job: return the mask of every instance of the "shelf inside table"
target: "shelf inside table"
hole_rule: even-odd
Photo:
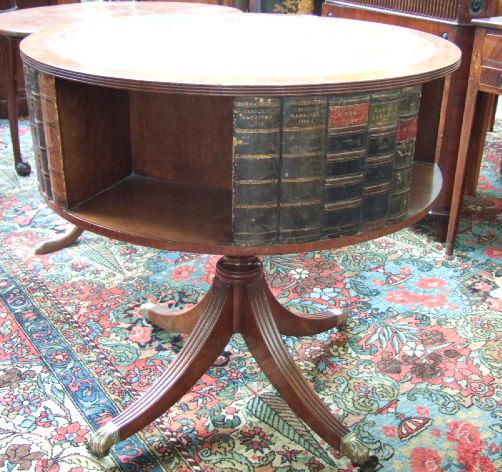
[[[435,200],[441,187],[442,178],[438,166],[416,161],[413,171],[413,180],[407,217],[399,223],[361,234],[333,239],[318,240],[313,242],[252,247],[235,246],[232,242],[231,192],[219,190],[195,188],[174,184],[163,180],[135,175],[127,177],[105,191],[69,210],[65,210],[48,202],[54,210],[72,222],[97,233],[138,244],[164,249],[230,255],[269,254],[281,254],[318,249],[337,248],[376,238],[403,228],[417,221],[425,215]]]
[[[166,241],[181,242],[189,246],[190,244],[225,245],[230,243],[231,227],[231,193],[219,190],[193,188],[186,186],[170,183],[160,179],[135,175],[131,175],[105,191],[72,209],[71,213],[93,225],[110,229],[134,238],[145,238]]]

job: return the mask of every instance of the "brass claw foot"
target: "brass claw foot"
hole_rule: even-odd
[[[110,421],[92,434],[87,444],[87,448],[92,455],[98,458],[102,458],[108,455],[111,447],[119,442],[119,428],[111,421]]]

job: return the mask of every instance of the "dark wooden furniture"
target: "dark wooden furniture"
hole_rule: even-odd
[[[496,17],[483,20],[474,20],[473,23],[476,27],[476,31],[468,84],[466,101],[464,110],[459,151],[453,190],[453,194],[447,238],[447,253],[452,255],[454,247],[463,200],[466,177],[466,171],[468,167],[468,157],[469,145],[473,140],[483,145],[489,125],[485,120],[489,113],[484,112],[482,108],[489,107],[491,102],[487,97],[496,97],[502,93],[502,17]],[[479,168],[480,162],[474,162],[474,167]],[[475,106],[481,102],[481,109]],[[474,118],[476,113],[480,113],[475,120]],[[477,101],[479,95],[482,101]]]
[[[500,7],[499,0],[443,0],[439,1],[401,0],[352,0],[346,1],[326,0],[323,6],[323,15],[341,18],[347,18],[378,22],[412,28],[449,39],[462,50],[463,60],[460,68],[447,81],[441,80],[427,84],[423,87],[421,112],[419,120],[419,135],[417,139],[416,158],[428,162],[437,162],[444,176],[444,181],[442,191],[431,213],[436,217],[436,232],[438,240],[445,241],[452,202],[455,171],[460,141],[462,122],[462,112],[464,108],[472,48],[474,39],[474,28],[470,21],[474,18],[494,16]],[[469,154],[474,157],[469,161],[476,161],[480,153],[480,147],[472,145]],[[483,109],[494,108],[495,100],[491,96]]]
[[[195,11],[212,13],[238,11],[228,7],[222,7],[206,3],[156,2],[141,2],[141,6],[135,2],[91,2],[66,5],[49,6],[25,9],[0,15],[0,42],[2,46],[3,53],[7,95],[9,99],[9,123],[16,170],[19,175],[29,175],[30,167],[28,163],[22,160],[19,141],[17,115],[18,117],[19,82],[24,86],[24,76],[16,63],[20,62],[19,43],[23,38],[48,26],[56,27],[77,21],[102,21],[111,16],[116,17],[122,15],[147,15],[163,13],[190,13]],[[35,250],[35,254],[44,254],[58,250],[71,244],[81,235],[83,230],[77,227],[71,227],[65,234],[58,238],[41,243]]]
[[[107,454],[110,448],[157,418],[190,389],[222,351],[233,333],[241,333],[262,369],[293,410],[325,440],[365,470],[375,470],[377,459],[330,411],[316,395],[291,358],[280,335],[310,335],[343,324],[345,317],[334,313],[306,316],[289,312],[276,301],[268,288],[258,254],[277,254],[341,247],[367,240],[401,229],[426,215],[441,189],[441,174],[434,164],[416,163],[408,212],[400,222],[352,236],[299,243],[247,246],[235,245],[232,229],[235,103],[262,97],[336,96],[412,86],[442,77],[459,67],[460,51],[451,43],[424,33],[375,24],[293,15],[193,15],[142,18],[122,17],[97,25],[74,25],[32,35],[22,42],[21,49],[35,99],[38,89],[43,121],[35,133],[46,142],[49,166],[48,181],[40,183],[48,205],[69,221],[101,234],[137,244],[166,249],[222,254],[211,289],[199,304],[191,310],[176,313],[161,307],[147,313],[152,322],[163,328],[191,334],[176,359],[139,401],[132,405],[92,435],[88,448],[99,457]],[[275,37],[293,42],[300,30],[309,40],[279,54],[269,46]],[[349,34],[361,39],[335,51],[328,57],[316,45],[327,41],[344,42]],[[254,44],[243,53],[242,42],[228,39],[254,36]],[[165,44],[177,45],[166,50]]]

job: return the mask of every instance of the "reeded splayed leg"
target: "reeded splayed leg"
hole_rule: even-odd
[[[78,226],[72,225],[64,234],[58,237],[41,243],[36,247],[34,252],[37,255],[47,254],[53,252],[58,251],[69,246],[75,242],[83,232],[84,230]]]
[[[274,296],[266,283],[263,288],[275,322],[280,333],[287,336],[311,336],[328,330],[334,328],[341,330],[345,328],[348,317],[348,312],[341,310],[335,313],[323,313],[311,314],[295,313],[282,306]]]
[[[164,373],[142,397],[92,435],[87,445],[90,452],[97,457],[102,457],[108,454],[110,447],[136,433],[156,419],[182,397],[210,367],[224,349],[232,334],[232,318],[231,299],[228,286],[215,281],[208,294],[205,310],[177,357]]]
[[[0,59],[2,59],[3,66],[2,68],[5,72],[5,84],[7,99],[8,115],[15,167],[16,173],[20,176],[26,176],[30,174],[31,168],[28,162],[22,160],[19,138],[18,121],[17,90],[17,58],[19,55],[19,40],[5,37],[0,39],[1,54]]]
[[[195,325],[185,345],[176,359],[145,395],[94,434],[88,444],[90,451],[100,457],[107,454],[111,446],[135,433],[154,420],[181,398],[206,371],[222,351],[233,333],[241,332],[252,353],[271,382],[296,414],[320,436],[347,457],[364,472],[372,472],[378,468],[378,459],[337,419],[315,393],[310,385],[302,376],[289,354],[282,340],[278,325],[288,333],[315,333],[334,326],[333,316],[317,316],[312,324],[309,316],[296,315],[283,308],[275,299],[266,284],[262,265],[257,257],[225,257],[218,261],[215,279],[208,293],[200,303],[191,309],[174,314],[162,306],[146,307],[147,315],[158,326],[182,332],[188,331]],[[293,328],[293,319],[299,324],[299,328]]]
[[[196,305],[191,308],[182,310],[172,310],[165,304],[144,303],[140,308],[140,312],[144,318],[158,327],[168,331],[183,334],[190,334],[203,313],[207,305],[209,292]]]
[[[303,377],[290,356],[275,323],[267,295],[264,278],[247,286],[248,303],[250,312],[246,318],[242,320],[242,333],[251,352],[272,384],[294,412],[321,437],[351,460],[354,465],[367,467],[378,463],[377,459],[370,455],[370,450],[359,441],[340,421],[336,419],[328,408],[315,393],[310,385]]]

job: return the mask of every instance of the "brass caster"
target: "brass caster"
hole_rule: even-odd
[[[92,434],[86,445],[90,453],[97,458],[102,458],[108,455],[111,447],[119,442],[119,428],[110,421],[108,423]]]
[[[371,472],[373,469],[363,469],[367,464],[372,463],[374,456],[370,456],[370,449],[363,444],[356,436],[355,432],[352,432],[343,437],[340,448],[340,453],[350,459],[353,465],[359,466],[361,472]]]
[[[343,310],[341,314],[339,316],[339,323],[337,327],[338,330],[341,331],[345,329],[348,321],[349,315],[348,311],[347,310]]]
[[[145,302],[140,306],[139,311],[142,317],[146,319],[147,321],[151,321],[150,318],[150,310],[153,310],[157,305],[153,303],[149,302]]]
[[[382,468],[381,464],[380,464],[377,456],[373,455],[371,455],[367,461],[359,467],[359,472],[375,472],[381,469]]]

